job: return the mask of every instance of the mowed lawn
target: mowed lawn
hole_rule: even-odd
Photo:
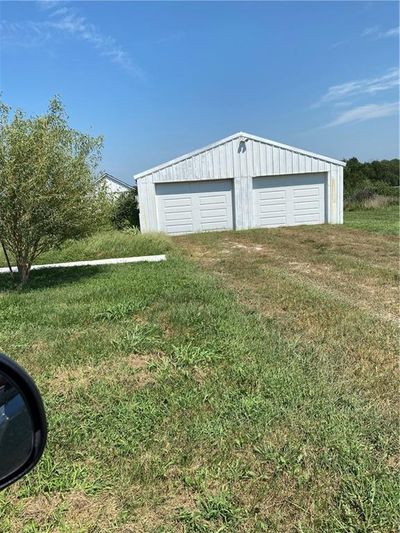
[[[398,243],[396,237],[334,225],[205,234],[165,240],[168,262],[34,272],[29,286],[20,292],[12,288],[7,275],[0,277],[0,348],[31,371],[44,395],[49,421],[49,443],[43,459],[35,472],[0,494],[0,531],[5,532],[255,532],[259,531],[394,532],[398,526],[397,363]],[[127,235],[113,234],[114,243]]]
[[[361,209],[349,211],[345,211],[344,216],[346,226],[368,231],[372,231],[384,234],[399,235],[400,217],[399,205],[393,205],[375,209]]]

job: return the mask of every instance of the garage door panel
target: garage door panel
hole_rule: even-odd
[[[286,199],[285,197],[283,198],[268,200],[260,198],[259,201],[260,206],[267,206],[282,205],[286,205]]]
[[[260,218],[261,222],[260,227],[270,227],[284,225],[288,222],[286,216],[276,216],[270,215],[272,216],[268,216],[262,217]]]
[[[190,233],[194,233],[194,228],[192,224],[181,224],[179,225],[170,225],[169,224],[167,233],[169,233],[175,235],[185,234]]]
[[[285,222],[287,218],[285,214],[283,213],[271,213],[269,214],[264,214],[260,216],[260,219],[264,221],[274,221],[276,224],[279,220],[279,222]]]
[[[163,184],[156,184],[156,193],[159,224],[159,229],[170,234],[177,234],[216,230],[233,229],[232,186],[231,180],[208,180],[210,181]]]
[[[191,198],[189,197],[178,197],[176,198],[173,197],[169,198],[163,198],[164,207],[166,208],[185,207],[183,208],[191,207],[192,203]]]
[[[201,225],[201,231],[215,231],[228,229],[226,227],[225,221],[214,221],[212,222],[202,222]]]
[[[226,224],[225,217],[219,217],[211,218],[211,217],[207,219],[203,219],[201,222],[201,226],[205,226],[206,225],[208,226],[214,224],[220,228],[221,224],[225,225]]]
[[[310,209],[315,209],[319,210],[320,203],[319,200],[305,201],[301,200],[303,201],[295,202],[295,210]]]
[[[283,190],[278,190],[264,191],[260,190],[259,195],[260,200],[267,201],[281,200],[285,199],[287,193]]]
[[[191,204],[187,206],[179,206],[181,205],[176,206],[174,205],[170,206],[164,203],[163,204],[164,211],[166,214],[173,213],[191,213],[192,211],[192,206]]]
[[[191,211],[180,211],[178,212],[166,212],[165,215],[165,220],[169,222],[170,221],[174,222],[175,221],[190,221],[192,220]]]
[[[286,210],[285,209],[285,205],[287,204],[271,204],[269,205],[261,205],[259,206],[259,210],[260,216],[266,215],[274,213],[280,213],[285,214]]]
[[[319,188],[315,187],[311,187],[309,188],[295,188],[293,189],[294,197],[297,198],[306,198],[316,196],[318,197],[319,193]]]
[[[279,206],[285,206],[286,204],[286,200],[285,198],[283,199],[268,200],[259,199],[259,203],[260,207]]]
[[[301,221],[302,219],[306,220],[307,218],[305,217],[314,217],[317,221],[318,219],[319,222],[320,218],[319,212],[313,212],[307,211],[309,212],[295,212],[293,216],[296,223],[302,222]]]
[[[320,219],[319,214],[306,214],[302,215],[294,215],[295,223],[299,225],[312,222],[316,224],[320,224]]]
[[[226,215],[214,216],[210,215],[212,216],[202,217],[201,220],[201,224],[207,223],[218,222],[226,222]]]
[[[221,218],[210,219],[202,220],[200,224],[201,224],[201,228],[205,228],[210,229],[211,226],[215,226],[216,229],[224,229],[225,227],[225,219],[221,217]]]
[[[321,223],[319,214],[302,214],[300,215],[294,215],[294,224],[297,225],[305,224],[310,223],[312,222],[316,224],[320,224]]]
[[[226,198],[225,195],[217,195],[205,196],[201,195],[199,199],[199,204],[202,205],[211,205],[220,204],[225,205]]]
[[[226,220],[228,215],[227,213],[227,209],[221,208],[223,209],[217,208],[219,209],[208,209],[206,210],[202,209],[200,210],[202,219],[209,219],[222,218]]]
[[[194,230],[194,226],[192,220],[188,218],[189,219],[183,220],[174,220],[166,221],[165,224],[165,231],[168,233],[180,233],[186,231],[192,232],[196,230]]]
[[[253,178],[254,225],[258,227],[270,227],[290,225],[323,223],[325,219],[325,174],[309,174],[275,177],[263,177]]]

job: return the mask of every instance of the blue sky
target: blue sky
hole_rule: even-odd
[[[2,100],[14,107],[20,107],[30,114],[43,113],[52,94],[60,95],[67,109],[72,126],[95,135],[104,135],[104,155],[101,168],[129,182],[133,174],[241,130],[338,158],[356,156],[363,160],[397,157],[399,137],[398,101],[399,97],[399,10],[397,2],[126,2],[34,1],[28,2],[0,2],[1,48],[0,67]]]

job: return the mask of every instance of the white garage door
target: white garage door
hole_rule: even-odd
[[[159,226],[159,230],[173,235],[198,232],[233,229],[232,198],[232,180],[209,180],[201,182],[192,182],[156,184],[156,192]]]
[[[254,223],[255,227],[268,227],[307,224],[319,224],[325,222],[325,174],[305,174],[276,177],[258,177],[253,179]]]

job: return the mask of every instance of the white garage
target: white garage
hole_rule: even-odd
[[[209,231],[330,223],[343,223],[343,162],[249,134],[240,132],[203,148],[136,175],[138,189],[141,227],[142,232],[159,231],[174,235]]]

